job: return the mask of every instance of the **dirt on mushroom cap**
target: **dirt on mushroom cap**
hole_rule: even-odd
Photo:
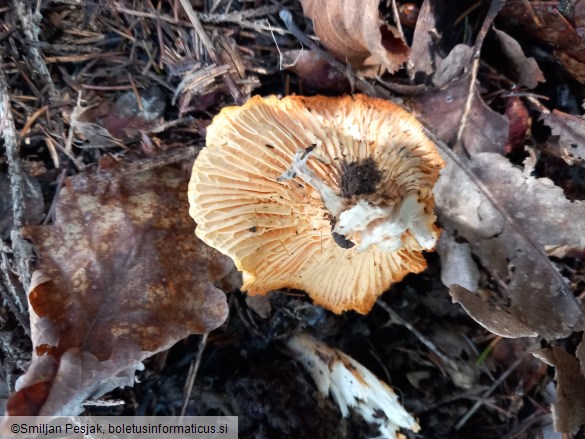
[[[410,272],[420,272],[427,266],[421,251],[432,249],[439,232],[434,223],[432,188],[443,163],[433,144],[424,134],[415,118],[396,105],[382,100],[359,95],[336,98],[291,96],[282,99],[254,97],[243,106],[224,108],[207,130],[207,146],[196,159],[189,188],[190,213],[197,223],[196,236],[235,260],[237,268],[245,273],[243,289],[250,294],[263,294],[271,290],[288,287],[305,290],[315,302],[337,313],[351,309],[367,314],[379,295]],[[407,224],[410,217],[416,224]]]

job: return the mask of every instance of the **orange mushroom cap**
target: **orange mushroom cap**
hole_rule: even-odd
[[[197,223],[196,236],[233,259],[238,269],[244,272],[243,290],[253,295],[285,287],[305,290],[316,303],[337,313],[351,309],[367,314],[379,295],[410,272],[418,273],[427,267],[421,251],[433,249],[438,237],[432,189],[443,163],[434,145],[423,133],[421,125],[408,113],[390,102],[359,95],[336,98],[288,96],[282,99],[254,97],[243,106],[224,108],[207,129],[207,147],[202,150],[195,162],[189,187],[190,213]]]

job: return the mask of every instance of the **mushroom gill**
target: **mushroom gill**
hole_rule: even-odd
[[[407,112],[387,101],[359,95],[336,98],[291,96],[282,99],[254,97],[243,106],[224,108],[207,130],[207,147],[202,150],[195,163],[189,188],[190,213],[197,223],[196,236],[234,260],[238,269],[244,272],[244,289],[250,294],[263,294],[271,290],[287,287],[305,290],[315,302],[337,313],[351,309],[367,314],[379,295],[410,272],[418,273],[427,267],[421,251],[433,249],[438,238],[432,189],[443,163],[434,145],[423,133],[420,124]]]

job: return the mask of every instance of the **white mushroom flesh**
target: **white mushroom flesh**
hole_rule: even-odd
[[[337,219],[333,232],[344,236],[358,246],[358,251],[363,252],[376,244],[379,251],[394,252],[403,247],[403,241],[409,235],[413,237],[422,249],[429,250],[436,246],[437,235],[433,231],[433,224],[436,218],[433,212],[427,212],[424,203],[419,202],[417,194],[408,194],[399,202],[393,205],[375,205],[365,199],[359,199],[352,206],[348,207],[348,200],[337,194],[326,184],[318,178],[312,170],[308,167],[307,162],[312,155],[311,151],[298,150],[290,167],[278,180],[290,179],[297,176],[310,185],[319,193],[324,204],[333,217]]]
[[[382,438],[396,439],[399,428],[407,429],[417,432],[421,429],[413,416],[408,413],[400,403],[397,396],[391,388],[373,374],[365,367],[347,355],[305,334],[297,334],[288,341],[288,346],[312,377],[319,391],[325,396],[330,394],[340,408],[343,417],[348,417],[350,408],[358,412],[367,422],[378,426]]]

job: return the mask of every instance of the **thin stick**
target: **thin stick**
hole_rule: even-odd
[[[32,11],[25,0],[12,0],[12,5],[16,15],[19,19],[22,27],[22,30],[26,38],[30,42],[26,47],[31,58],[32,64],[36,72],[41,78],[44,84],[48,87],[49,95],[49,99],[52,103],[58,99],[58,93],[52,79],[39,47],[36,43],[39,43],[38,36],[40,28],[33,18]]]
[[[2,132],[2,137],[4,141],[8,163],[8,169],[11,185],[12,207],[13,219],[14,227],[18,229],[24,225],[25,221],[25,216],[23,171],[21,165],[15,125],[9,100],[7,86],[3,72],[0,71],[0,118],[5,120],[4,126]]]
[[[183,405],[181,409],[180,416],[182,418],[186,411],[188,404],[193,388],[197,372],[199,368],[204,350],[205,349],[208,336],[208,332],[203,334],[199,344],[197,353],[195,359],[191,363],[188,373],[188,375],[184,390],[184,398]]]
[[[459,421],[454,428],[456,430],[460,430],[476,411],[485,403],[485,399],[491,395],[502,383],[522,362],[530,351],[530,348],[508,368],[505,372],[501,374],[495,382],[483,394],[481,399],[477,401],[469,410]]]
[[[528,0],[522,0],[522,2],[530,15],[531,15],[532,18],[537,27],[542,27],[542,22],[536,13],[530,1]]]
[[[84,184],[108,184],[113,181],[131,175],[133,175],[153,169],[159,168],[173,163],[177,163],[184,160],[191,159],[197,155],[203,146],[201,145],[195,145],[186,147],[176,148],[161,153],[154,157],[141,160],[135,160],[128,164],[123,164],[120,170],[116,170],[112,172],[99,172],[94,175],[89,175],[77,176],[80,183],[83,179]]]
[[[475,42],[473,49],[473,58],[469,88],[463,113],[458,130],[455,144],[459,144],[463,135],[472,106],[475,95],[477,74],[478,74],[480,59],[480,55],[483,42],[492,23],[502,6],[503,5],[502,0],[492,0],[490,7],[481,27]]]
[[[9,99],[7,82],[2,68],[0,66],[0,120],[4,120],[4,124],[2,132],[8,165],[12,200],[13,226],[13,230],[11,234],[12,242],[12,248],[17,266],[18,274],[24,290],[28,288],[31,277],[31,269],[30,264],[33,258],[31,247],[27,244],[22,235],[21,229],[25,224],[25,211],[24,172],[21,165],[20,152],[17,135]],[[20,307],[22,312],[26,315],[26,311],[21,302]],[[20,299],[16,296],[15,300]]]
[[[427,348],[440,358],[443,362],[457,372],[459,368],[456,363],[452,360],[437,346],[429,339],[420,332],[412,325],[408,321],[403,318],[387,304],[379,299],[375,302],[386,311],[392,318],[396,320],[405,327],[418,338],[420,342],[424,344]]]
[[[132,87],[132,89],[136,99],[138,108],[141,112],[144,112],[144,108],[140,94],[135,82],[131,74],[129,73],[128,72],[128,77]]]
[[[406,40],[404,33],[400,20],[400,16],[396,0],[391,0],[392,11],[394,20],[398,31],[400,36],[403,41],[407,41]],[[408,76],[412,78],[412,64],[408,61],[405,66]]]
[[[57,185],[54,196],[49,209],[45,218],[41,224],[46,225],[52,220],[55,213],[57,204],[62,187],[67,173],[66,169],[62,170],[57,179]]]
[[[47,111],[49,107],[46,105],[35,111],[27,120],[19,135],[19,139],[22,140],[26,135],[34,123],[43,113]],[[0,130],[2,129],[1,127]]]

